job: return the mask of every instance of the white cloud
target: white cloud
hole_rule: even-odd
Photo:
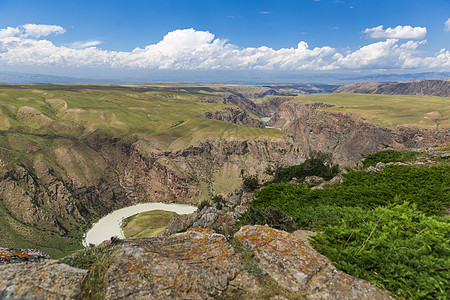
[[[450,31],[450,17],[445,23],[444,30],[446,31]]]
[[[97,47],[101,41],[76,42],[62,47],[54,44],[46,38],[31,38],[26,36],[19,30],[9,27],[0,31],[0,65],[17,66],[40,66],[73,67],[79,68],[94,67],[115,68],[121,70],[129,69],[154,70],[254,70],[299,71],[402,69],[448,70],[450,66],[450,52],[444,48],[434,56],[422,57],[419,47],[427,41],[410,40],[402,43],[397,39],[390,39],[369,44],[354,50],[350,49],[338,50],[329,46],[310,48],[306,42],[300,41],[296,47],[276,49],[264,46],[258,47],[241,48],[215,36],[212,32],[189,29],[176,30],[166,34],[160,42],[141,48],[136,48],[131,52],[107,51]]]
[[[383,29],[383,25],[379,26],[365,29],[362,33],[366,33],[367,37],[377,39],[424,39],[427,33],[426,27],[422,27],[400,26],[400,25],[394,28],[388,27],[390,28]]]
[[[97,41],[93,40],[94,41],[84,41],[86,42],[79,41],[71,43],[67,45],[69,48],[80,49],[82,49],[90,47],[94,47],[101,44],[102,43],[101,41]]]
[[[8,27],[4,29],[0,29],[0,39],[1,39],[18,35],[21,32],[20,29],[11,27]]]
[[[261,11],[258,13],[263,14],[271,14],[271,12],[269,11]]]
[[[66,31],[63,27],[55,25],[30,24],[26,24],[22,26],[25,30],[25,36],[30,36],[38,38],[40,37],[47,36],[53,34],[62,34]]]

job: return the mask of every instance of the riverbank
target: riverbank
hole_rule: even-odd
[[[104,241],[108,240],[112,237],[125,238],[124,234],[121,228],[122,220],[139,213],[147,211],[158,210],[171,211],[181,215],[193,213],[198,208],[193,206],[178,204],[150,203],[142,203],[132,206],[123,208],[115,211],[105,216],[92,226],[92,228],[85,234],[82,242],[85,247],[91,244],[98,245]]]

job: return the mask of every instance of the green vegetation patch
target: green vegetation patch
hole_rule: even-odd
[[[83,286],[81,298],[84,299],[103,299],[104,283],[104,276],[107,270],[113,261],[113,252],[120,246],[115,239],[110,241],[112,242],[103,246],[89,247],[79,250],[70,255],[59,260],[59,262],[78,268],[87,269],[89,270]]]
[[[411,125],[437,129],[442,128],[450,128],[450,97],[441,97],[410,95],[389,95],[367,94],[351,94],[337,93],[339,94],[319,95],[311,95],[299,97],[296,100],[306,103],[312,103],[321,102],[327,104],[334,105],[334,107],[320,108],[328,111],[336,111],[346,113],[352,113],[353,115],[362,117],[368,121],[392,128],[394,128],[399,125]]]
[[[330,180],[339,173],[339,164],[333,164],[332,158],[332,154],[319,151],[313,151],[309,154],[309,158],[305,162],[301,164],[282,168],[283,167],[279,167],[272,171],[269,167],[266,171],[267,174],[274,176],[270,183],[288,182],[295,178],[300,181],[302,181],[308,176],[318,176],[323,178],[326,180]]]
[[[358,214],[346,216],[339,225],[327,227],[323,232],[318,234],[311,242],[314,247],[328,258],[341,270],[352,275],[369,281],[389,290],[399,296],[406,299],[446,299],[450,293],[450,248],[448,242],[450,238],[450,219],[446,217],[442,218],[426,216],[413,205],[403,204],[391,207],[380,207]]]
[[[317,189],[313,190],[306,186],[301,184],[280,183],[270,185],[255,194],[252,204],[255,207],[267,207],[271,206],[278,207],[296,220],[299,226],[309,226],[301,220],[310,219],[309,212],[305,209],[322,205],[329,205],[341,207],[358,207],[366,209],[372,209],[379,206],[384,206],[392,204],[400,204],[406,201],[416,204],[419,210],[429,215],[440,215],[450,203],[450,166],[446,165],[427,168],[401,165],[402,166],[387,166],[383,171],[372,173],[361,171],[351,171],[345,175],[346,180],[338,187],[333,189]]]
[[[259,222],[265,219],[271,222],[271,210],[278,208],[293,219],[297,226],[304,227],[321,232],[313,241],[313,247],[326,256],[341,270],[351,275],[364,279],[390,291],[400,297],[408,299],[446,299],[450,291],[448,285],[450,278],[450,249],[448,245],[450,238],[450,219],[442,214],[450,204],[450,165],[424,167],[401,165],[391,165],[378,172],[350,171],[341,185],[332,189],[312,189],[302,184],[281,183],[271,184],[255,194],[249,212],[241,217],[241,221]],[[290,222],[287,218],[284,222],[288,226]]]
[[[128,218],[123,221],[122,228],[126,237],[131,238],[136,238],[153,237],[163,232],[173,217],[179,216],[177,213],[168,211],[160,210],[154,210],[137,214]]]
[[[385,150],[374,153],[366,155],[363,163],[364,167],[375,166],[379,162],[385,163],[394,162],[402,162],[414,160],[418,157],[419,152],[411,151],[403,150],[405,151],[391,150]]]
[[[0,130],[7,130],[11,132],[38,134],[50,134],[54,136],[66,136],[81,137],[94,132],[116,136],[133,138],[140,137],[150,137],[164,147],[171,146],[177,148],[187,146],[191,140],[198,138],[220,138],[235,137],[252,139],[263,138],[283,138],[284,134],[277,130],[253,128],[204,118],[204,112],[222,109],[228,105],[204,101],[213,99],[217,102],[221,101],[222,97],[216,95],[214,90],[209,89],[198,92],[175,91],[152,87],[90,86],[62,85],[49,86],[45,85],[0,85]]]

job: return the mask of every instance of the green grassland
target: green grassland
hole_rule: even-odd
[[[390,128],[394,128],[399,125],[407,125],[418,126],[426,128],[450,128],[450,97],[417,96],[415,95],[389,95],[367,94],[340,94],[312,95],[298,97],[293,101],[299,101],[303,103],[310,103],[321,102],[327,104],[335,105],[334,107],[322,108],[321,109],[346,113],[350,113],[358,117],[362,117],[368,121],[385,126]]]
[[[283,134],[276,130],[257,129],[204,118],[204,112],[223,109],[226,105],[215,103],[208,103],[204,100],[216,99],[219,103],[220,98],[212,93],[198,93],[178,91],[170,91],[145,87],[89,86],[0,85],[0,130],[14,132],[43,135],[55,135],[80,137],[96,132],[131,138],[150,138],[156,141],[164,148],[183,148],[194,140],[204,138],[243,138],[247,139],[268,138],[282,138]]]
[[[64,203],[79,203],[83,196],[73,191],[78,186],[93,188],[97,185],[104,184],[105,180],[117,181],[117,175],[100,154],[85,144],[84,139],[97,136],[118,137],[123,140],[132,142],[142,140],[150,141],[155,148],[176,151],[205,138],[266,139],[284,139],[284,134],[277,130],[252,128],[204,118],[204,112],[217,110],[228,106],[220,103],[223,98],[214,93],[171,90],[141,86],[119,86],[0,84],[0,175],[11,179],[25,169],[34,179],[36,185],[28,186],[24,180],[17,180],[19,186],[14,191],[23,191],[25,196],[15,199],[22,203],[25,198],[42,213],[55,216],[58,223],[68,232],[59,232],[51,221],[34,222],[30,217],[23,217],[24,208],[16,209],[7,202],[7,193],[0,195],[0,244],[18,248],[37,248],[56,258],[66,255],[81,246],[81,239],[88,226],[112,208],[100,204],[98,195],[84,206],[84,218],[66,214],[64,205],[55,207],[57,201],[56,190],[49,190],[53,183],[46,180],[57,180],[56,184],[64,187],[67,198]],[[51,177],[38,178],[36,169],[51,170]]]
[[[179,215],[174,212],[159,210],[154,210],[137,214],[126,219],[123,222],[122,228],[126,237],[131,238],[139,238],[152,237],[156,236],[164,231],[170,221],[174,217]]]

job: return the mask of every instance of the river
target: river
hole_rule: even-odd
[[[119,209],[105,216],[92,226],[92,227],[85,235],[82,242],[84,246],[91,244],[98,245],[104,241],[109,239],[114,236],[121,238],[125,238],[124,234],[121,228],[122,221],[126,218],[142,212],[154,210],[162,210],[175,212],[178,214],[189,214],[194,212],[198,208],[193,206],[178,204],[150,203],[143,203]]]

